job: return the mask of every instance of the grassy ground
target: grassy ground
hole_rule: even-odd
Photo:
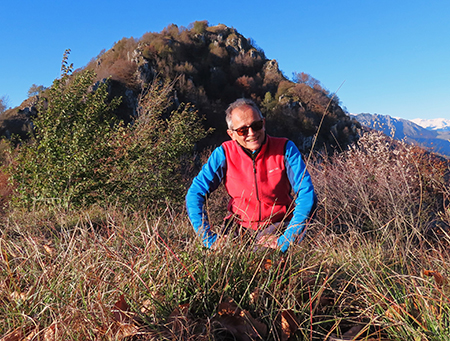
[[[450,189],[443,174],[449,169],[406,146],[392,146],[377,135],[362,139],[360,148],[332,158],[310,159],[308,163],[319,199],[318,212],[308,226],[308,233],[301,243],[290,248],[286,254],[265,250],[255,251],[251,240],[229,240],[222,249],[215,251],[205,250],[195,235],[183,208],[168,206],[165,211],[153,210],[134,212],[119,206],[104,208],[96,207],[75,211],[48,208],[34,211],[7,211],[0,228],[0,340],[289,340],[450,340],[450,285],[447,280],[450,269],[450,210],[448,204]],[[210,199],[210,209],[220,218],[219,199]]]

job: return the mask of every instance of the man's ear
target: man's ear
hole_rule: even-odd
[[[234,136],[233,132],[234,133],[231,129],[227,129],[227,132],[231,139],[234,140],[235,140]]]

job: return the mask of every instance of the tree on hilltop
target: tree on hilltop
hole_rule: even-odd
[[[27,95],[30,97],[35,96],[40,94],[47,89],[47,88],[42,85],[32,84],[28,91]]]
[[[2,113],[7,110],[8,106],[9,98],[5,95],[1,97],[0,98],[0,113]]]

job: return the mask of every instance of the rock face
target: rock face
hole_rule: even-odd
[[[37,110],[36,105],[39,99],[38,96],[33,96],[25,101],[18,107],[7,110],[0,115],[0,136],[3,136],[11,140],[15,135],[23,139],[27,139],[32,131],[33,127],[32,121],[32,117],[37,114]]]
[[[175,25],[170,25],[160,33],[147,33],[138,40],[125,38],[115,44],[113,48],[103,53],[85,67],[96,72],[99,82],[108,77],[112,78],[109,89],[111,96],[122,96],[122,103],[116,113],[122,119],[129,122],[136,116],[138,109],[138,99],[145,87],[157,78],[176,80],[172,109],[181,103],[194,103],[200,117],[205,117],[205,128],[213,128],[215,132],[199,143],[200,148],[219,144],[228,139],[224,117],[224,113],[229,103],[240,97],[252,98],[260,107],[262,112],[266,117],[268,133],[277,136],[285,136],[293,140],[304,153],[314,146],[332,151],[338,143],[340,148],[357,139],[357,122],[350,119],[339,106],[339,101],[321,87],[295,83],[286,78],[280,70],[277,61],[267,59],[262,49],[256,47],[253,41],[242,36],[236,29],[221,25],[209,27],[206,22],[196,22],[189,28],[179,28]],[[31,129],[30,118],[37,113],[34,101],[27,101],[18,109],[12,109],[0,133],[9,137],[13,132],[23,134]]]

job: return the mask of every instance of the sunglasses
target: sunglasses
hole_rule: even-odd
[[[251,124],[252,125],[242,127],[235,129],[231,129],[234,131],[240,136],[244,136],[248,135],[249,128],[250,128],[254,131],[258,131],[262,129],[264,125],[264,121],[262,120],[258,121],[256,121]]]

